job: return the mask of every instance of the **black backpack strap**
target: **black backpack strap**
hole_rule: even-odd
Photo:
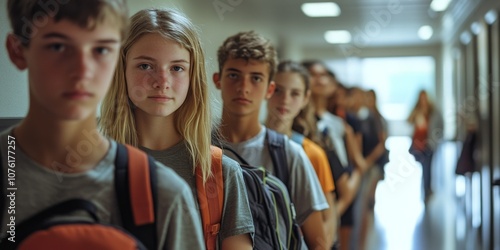
[[[127,148],[123,145],[117,142],[117,153],[115,163],[115,189],[123,225],[124,228],[131,233],[150,250],[154,250],[158,248],[157,231],[156,219],[158,215],[157,210],[157,203],[158,199],[157,192],[157,177],[156,175],[157,167],[154,160],[151,156],[148,156],[151,188],[153,198],[155,219],[154,223],[139,226],[134,223],[134,218],[132,208],[131,197],[129,185],[128,171],[129,173],[128,155]]]
[[[266,130],[266,134],[269,152],[273,162],[274,170],[274,175],[278,177],[288,188],[289,186],[289,173],[286,154],[285,149],[285,137],[286,136],[268,128]]]

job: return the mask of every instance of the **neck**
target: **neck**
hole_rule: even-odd
[[[219,131],[226,141],[233,143],[237,143],[245,141],[254,137],[261,131],[262,126],[258,120],[258,116],[251,115],[247,116],[239,116],[231,115],[227,112],[223,111],[222,119],[220,124]]]
[[[139,145],[154,150],[162,150],[167,149],[175,145],[181,141],[182,137],[176,130],[174,124],[173,114],[165,117],[152,116],[144,112],[137,108],[135,114],[136,127],[138,135]]]
[[[284,120],[276,118],[277,117],[268,116],[266,120],[266,127],[267,127],[274,130],[278,132],[286,135],[290,137],[292,134],[292,130],[293,120]]]
[[[30,112],[17,128],[14,129],[13,134],[19,147],[23,150],[28,157],[42,166],[58,172],[69,173],[75,173],[84,172],[95,167],[98,162],[106,155],[109,148],[109,141],[102,135],[98,132],[95,114],[91,115],[86,120],[73,121],[50,119],[43,115],[38,115]]]
[[[327,108],[327,98],[324,98],[320,96],[314,96],[311,98],[313,106],[315,110],[315,114],[320,115],[321,115],[327,111],[326,106]]]

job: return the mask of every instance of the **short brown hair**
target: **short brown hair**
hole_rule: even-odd
[[[253,31],[246,32],[240,32],[226,39],[222,45],[218,48],[218,55],[219,71],[222,72],[223,64],[229,59],[244,59],[248,61],[251,59],[263,62],[269,63],[270,68],[270,72],[268,81],[271,81],[274,77],[276,70],[278,60],[277,57],[277,53],[270,41]]]
[[[75,23],[81,27],[92,29],[99,23],[110,17],[114,19],[120,28],[122,38],[124,37],[128,21],[128,11],[124,0],[87,0],[83,1],[69,0],[8,0],[7,6],[10,21],[13,32],[20,40],[23,45],[29,45],[30,39],[37,33],[37,28],[46,25],[51,17],[57,22],[63,19],[67,19]]]

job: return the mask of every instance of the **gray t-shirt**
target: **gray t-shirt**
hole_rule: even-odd
[[[69,199],[78,198],[88,200],[95,204],[98,209],[97,214],[101,222],[120,226],[121,222],[114,187],[114,166],[117,144],[111,140],[110,147],[104,158],[91,170],[81,173],[70,174],[53,171],[36,163],[26,155],[18,144],[15,145],[15,190],[15,214],[9,214],[6,208],[4,212],[0,235],[4,236],[6,232],[7,217],[14,216],[16,225],[26,219],[48,207]],[[158,213],[156,218],[159,243],[159,249],[204,249],[204,243],[200,220],[193,197],[186,182],[171,169],[157,162],[158,166],[157,170],[158,182]],[[2,164],[3,192],[7,191],[7,171],[8,135],[12,133],[10,129],[0,134],[0,152],[2,156]]]
[[[241,169],[238,163],[226,156],[223,156],[222,164],[224,187],[224,204],[219,237],[219,246],[224,238],[244,234],[253,234],[254,230],[253,222]],[[168,149],[159,151],[142,147],[140,148],[149,154],[159,161],[170,166],[173,169],[185,180],[191,188],[194,197],[197,197],[196,179],[193,173],[193,164],[192,159],[187,147],[187,144],[183,141]],[[197,207],[199,205],[198,200],[195,198]]]
[[[309,215],[315,211],[320,211],[328,208],[328,204],[320,185],[318,179],[309,159],[301,146],[290,140],[285,135],[285,148],[289,170],[290,195],[296,211],[296,219],[298,224],[302,225]],[[261,131],[255,137],[240,143],[226,143],[232,148],[252,166],[264,166],[269,173],[274,173],[274,168],[271,156],[270,156],[267,143],[265,143],[266,128],[263,125]],[[236,159],[231,152],[227,151],[228,156],[232,156]]]

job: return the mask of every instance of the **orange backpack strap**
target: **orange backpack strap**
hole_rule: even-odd
[[[204,236],[207,250],[215,250],[217,241],[217,237],[221,226],[221,219],[223,210],[224,192],[222,165],[222,149],[211,145],[211,153],[212,157],[211,168],[212,176],[207,180],[205,185],[203,185],[203,176],[200,167],[196,167],[195,171],[199,205],[203,224]]]
[[[157,249],[157,234],[155,216],[157,209],[157,188],[156,165],[154,159],[142,151],[132,146],[117,143],[117,154],[115,162],[115,190],[122,221],[123,227],[141,241],[149,249]]]

